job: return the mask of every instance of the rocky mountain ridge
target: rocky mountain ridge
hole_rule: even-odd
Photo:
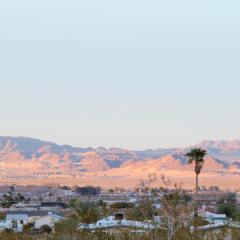
[[[118,173],[125,172],[154,172],[170,170],[185,171],[191,171],[193,166],[189,166],[185,157],[185,153],[191,148],[175,148],[169,149],[161,148],[154,150],[150,150],[136,151],[118,148],[80,148],[67,145],[59,145],[55,143],[24,137],[0,137],[0,171],[2,175],[21,175],[28,176],[45,174],[52,175],[75,175],[87,173],[102,172],[108,172],[110,171]],[[201,147],[207,150],[209,154],[206,159],[204,167],[204,171],[214,172],[223,171],[240,171],[240,140],[234,141],[204,141],[191,147],[193,147]]]

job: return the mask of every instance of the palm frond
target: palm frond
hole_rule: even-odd
[[[188,152],[187,152],[185,156],[186,156],[188,160],[188,164],[196,163],[195,164],[195,170],[196,174],[199,174],[201,171],[203,167],[204,162],[204,158],[207,154],[207,151],[203,149],[199,148],[195,148],[193,149],[192,149]]]

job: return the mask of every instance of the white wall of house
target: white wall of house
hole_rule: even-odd
[[[36,229],[40,229],[42,226],[47,225],[51,228],[53,228],[56,223],[62,219],[59,217],[53,217],[55,216],[50,214],[48,215],[35,220],[34,227]]]

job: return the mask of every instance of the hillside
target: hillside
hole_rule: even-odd
[[[184,153],[191,147],[183,149],[179,148],[173,149],[165,149],[161,148],[153,150],[136,151],[118,148],[80,148],[67,145],[60,145],[50,142],[24,137],[0,137],[0,172],[3,177],[28,177],[51,176],[77,176],[89,173],[98,173],[116,175],[134,174],[137,175],[152,173],[162,172],[170,170],[179,171],[192,171],[192,166],[188,166]],[[195,145],[206,149],[209,153],[204,166],[204,172],[215,172],[240,171],[240,140],[234,141],[205,141],[199,144]]]

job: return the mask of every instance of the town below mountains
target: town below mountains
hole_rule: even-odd
[[[205,141],[189,148],[163,149],[136,151],[117,148],[79,148],[23,137],[0,137],[0,194],[0,211],[2,219],[0,223],[0,239],[33,239],[37,240],[44,239],[112,239],[116,236],[120,239],[143,239],[142,236],[147,236],[144,239],[165,239],[165,232],[171,232],[167,229],[173,229],[172,220],[176,223],[174,227],[178,237],[173,239],[201,239],[204,235],[212,239],[227,239],[231,236],[236,236],[236,239],[240,239],[240,196],[239,191],[228,191],[235,186],[239,188],[240,173],[239,166],[240,161],[239,157],[240,141]],[[200,147],[206,149],[209,153],[205,159],[204,168],[200,175],[200,181],[199,190],[196,195],[194,188],[195,184],[194,167],[188,164],[185,154],[193,147]],[[193,207],[196,202],[198,214],[196,224],[193,220]],[[161,174],[168,177],[168,179],[155,176],[147,174]],[[176,180],[185,181],[184,186],[177,184]],[[195,223],[200,236],[196,238],[198,231],[193,231]]]

